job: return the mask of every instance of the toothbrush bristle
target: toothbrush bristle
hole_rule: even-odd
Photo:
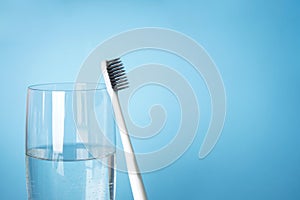
[[[117,59],[107,60],[107,70],[109,77],[113,90],[118,91],[129,87],[128,81],[127,79],[125,70],[120,58],[115,58]]]

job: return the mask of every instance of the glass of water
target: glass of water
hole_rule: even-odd
[[[104,85],[91,83],[59,83],[57,84],[46,84],[29,86],[27,96],[26,131],[26,164],[28,199],[37,200],[59,200],[63,199],[82,200],[114,200],[115,196],[115,124],[111,102]]]

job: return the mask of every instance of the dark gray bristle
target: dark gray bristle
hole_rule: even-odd
[[[120,58],[115,58],[117,59],[107,60],[107,70],[110,80],[112,87],[114,91],[118,91],[129,87],[128,80],[126,76],[126,72]]]

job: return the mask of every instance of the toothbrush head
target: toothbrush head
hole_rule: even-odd
[[[118,91],[129,87],[128,79],[127,79],[125,70],[120,58],[115,58],[117,59],[107,60],[106,63],[106,67],[107,71],[111,84],[112,88],[114,91]]]

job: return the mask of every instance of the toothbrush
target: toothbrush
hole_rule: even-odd
[[[129,87],[128,82],[126,75],[125,70],[121,61],[120,58],[110,60],[102,61],[101,64],[101,68],[102,72],[109,96],[110,96],[114,111],[116,120],[120,133],[121,139],[125,153],[125,157],[129,178],[134,200],[147,200],[147,198],[144,186],[133,149],[128,132],[124,119],[120,105],[118,95],[118,91]]]

